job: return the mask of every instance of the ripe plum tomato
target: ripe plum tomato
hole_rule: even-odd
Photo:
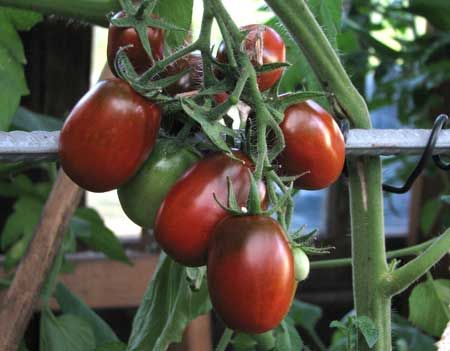
[[[164,89],[166,93],[173,96],[177,94],[188,92],[200,89],[203,83],[203,65],[201,56],[197,54],[190,54],[183,57],[169,65],[165,69],[161,74],[161,78],[163,78],[181,73],[181,72],[190,68],[189,72],[181,77],[177,82]]]
[[[71,179],[80,186],[89,191],[98,192],[108,191],[116,188],[131,178],[148,156],[154,145],[160,125],[160,108],[155,104],[147,100],[135,92],[128,83],[118,79],[113,79],[100,82],[87,93],[76,105],[65,122],[61,131],[59,142],[59,155],[61,164],[64,170]]]
[[[284,120],[280,125],[286,142],[286,147],[280,155],[279,160],[282,170],[285,174],[293,176],[304,174],[296,180],[294,184],[297,188],[313,190],[324,188],[335,182],[342,172],[345,160],[345,145],[344,138],[337,124],[329,113],[316,103],[311,100],[304,102],[292,105],[286,109]]]
[[[111,71],[116,76],[118,76],[114,65],[116,55],[120,47],[131,46],[126,49],[126,53],[137,73],[141,74],[153,65],[153,63],[143,47],[136,31],[133,27],[118,27],[111,24],[108,32],[107,55],[108,63]],[[152,52],[153,59],[162,60],[164,53],[164,32],[161,28],[147,27],[147,34]],[[126,16],[124,12],[120,11],[112,18],[118,18]]]
[[[172,186],[183,174],[186,170],[199,160],[199,156],[195,153],[187,146],[173,140],[168,139],[158,141],[149,157],[134,176],[127,182],[118,189],[118,196],[123,210],[131,220],[142,227],[149,228],[153,228],[155,218],[158,210],[162,202]]]
[[[285,62],[286,60],[286,51],[284,42],[280,35],[272,28],[264,25],[256,24],[252,24],[240,28],[244,31],[249,31],[244,42],[244,48],[252,63],[255,67],[270,63]],[[270,89],[280,78],[283,72],[283,68],[278,68],[271,71],[258,74],[257,80],[260,91],[264,91]],[[225,45],[223,42],[219,47],[217,54],[217,60],[224,63],[228,61]]]
[[[207,247],[212,231],[218,222],[230,214],[220,207],[216,202],[213,196],[214,193],[222,204],[227,204],[228,193],[227,188],[227,176],[231,179],[239,206],[245,206],[249,194],[250,182],[248,171],[253,165],[247,156],[239,152],[234,154],[244,162],[240,162],[230,158],[222,153],[213,154],[201,160],[192,166],[175,184],[171,189],[159,209],[155,222],[155,239],[169,256],[180,263],[189,266],[200,266],[206,264],[207,252]],[[265,187],[261,182],[260,187],[261,200],[265,198]]]
[[[248,333],[262,333],[276,327],[286,315],[293,299],[296,287],[293,256],[284,232],[280,225],[272,218],[260,215],[229,217],[223,220],[216,226],[209,244],[207,269],[208,287],[212,303],[215,310],[229,328],[238,331]]]

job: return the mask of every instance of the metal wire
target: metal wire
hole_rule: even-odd
[[[440,132],[446,124],[449,116],[442,114],[437,117],[435,121],[429,138],[427,144],[421,157],[418,163],[412,172],[407,179],[405,183],[402,187],[398,187],[386,184],[383,184],[382,188],[385,191],[398,194],[402,194],[408,192],[411,188],[414,182],[426,167],[431,156],[436,165],[440,168],[444,170],[450,170],[450,165],[444,163],[441,159],[439,155],[433,155],[433,151],[437,141]]]

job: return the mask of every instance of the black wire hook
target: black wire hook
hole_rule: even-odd
[[[433,151],[435,147],[438,137],[439,133],[443,128],[446,124],[448,120],[448,115],[442,114],[437,117],[435,121],[429,138],[427,144],[421,157],[417,165],[407,179],[405,183],[402,187],[397,187],[386,184],[382,185],[384,191],[399,194],[404,194],[410,190],[414,182],[424,169],[425,168],[431,155],[435,164],[440,168],[444,170],[450,170],[450,164],[445,164],[442,160],[439,155],[433,155]]]

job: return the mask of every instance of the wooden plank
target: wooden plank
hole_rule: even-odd
[[[40,291],[58,251],[70,218],[77,207],[83,191],[70,180],[64,172],[60,170],[56,181],[44,208],[42,215],[26,254],[17,269],[13,282],[2,299],[0,305],[0,351],[16,351],[38,300]]]
[[[76,264],[75,269],[73,273],[61,275],[60,280],[69,287],[69,289],[77,295],[92,308],[126,308],[139,306],[150,279],[156,268],[158,260],[158,255],[138,255],[132,258],[133,265],[132,266],[102,258],[98,254],[89,259],[78,254],[78,257],[70,261]]]

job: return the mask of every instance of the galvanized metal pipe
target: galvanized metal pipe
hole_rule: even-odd
[[[368,130],[362,129],[353,129],[349,132],[346,144],[346,154],[354,156],[363,155],[396,155],[400,154],[409,155],[417,155],[422,153],[430,134],[430,130],[420,129],[372,129]],[[49,132],[37,131],[33,132],[14,131],[10,132],[0,132],[0,162],[7,162],[32,161],[53,161],[57,159],[58,142],[59,132]],[[445,154],[450,155],[450,130],[441,130],[434,150],[434,154]]]

